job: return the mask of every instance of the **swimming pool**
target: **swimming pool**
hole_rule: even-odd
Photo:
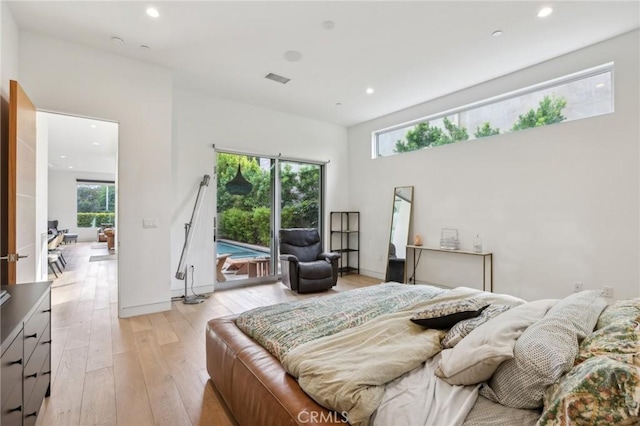
[[[226,254],[231,254],[230,258],[252,258],[269,256],[269,252],[265,251],[256,250],[246,247],[230,243],[230,242],[217,241],[217,255]]]

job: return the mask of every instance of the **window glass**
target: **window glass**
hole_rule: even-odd
[[[106,183],[77,183],[77,227],[90,227],[113,226],[115,218],[115,185]]]
[[[374,152],[376,157],[381,157],[501,134],[538,127],[610,113],[614,111],[613,102],[612,63],[603,66],[527,88],[445,113],[436,114],[413,123],[379,131],[373,133]]]

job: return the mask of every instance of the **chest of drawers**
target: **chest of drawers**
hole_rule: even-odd
[[[1,424],[5,426],[34,425],[44,397],[50,394],[51,359],[51,313],[50,282],[1,286],[11,294],[11,298],[0,307],[1,321],[1,355],[0,362],[1,386],[0,390]]]

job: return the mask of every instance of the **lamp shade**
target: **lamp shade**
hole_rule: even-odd
[[[230,181],[226,184],[226,188],[227,192],[233,195],[246,195],[250,193],[252,189],[252,184],[245,179],[241,172],[241,167],[238,163],[238,170],[236,176]]]

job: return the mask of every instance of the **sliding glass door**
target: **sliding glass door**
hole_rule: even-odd
[[[216,156],[217,193],[216,238],[216,285],[218,289],[253,283],[272,282],[278,279],[279,268],[277,240],[279,228],[298,227],[313,227],[322,232],[322,166],[267,157],[217,151]]]
[[[319,165],[288,161],[279,161],[281,204],[281,214],[280,218],[281,228],[317,228],[322,236],[321,223],[321,166]]]

